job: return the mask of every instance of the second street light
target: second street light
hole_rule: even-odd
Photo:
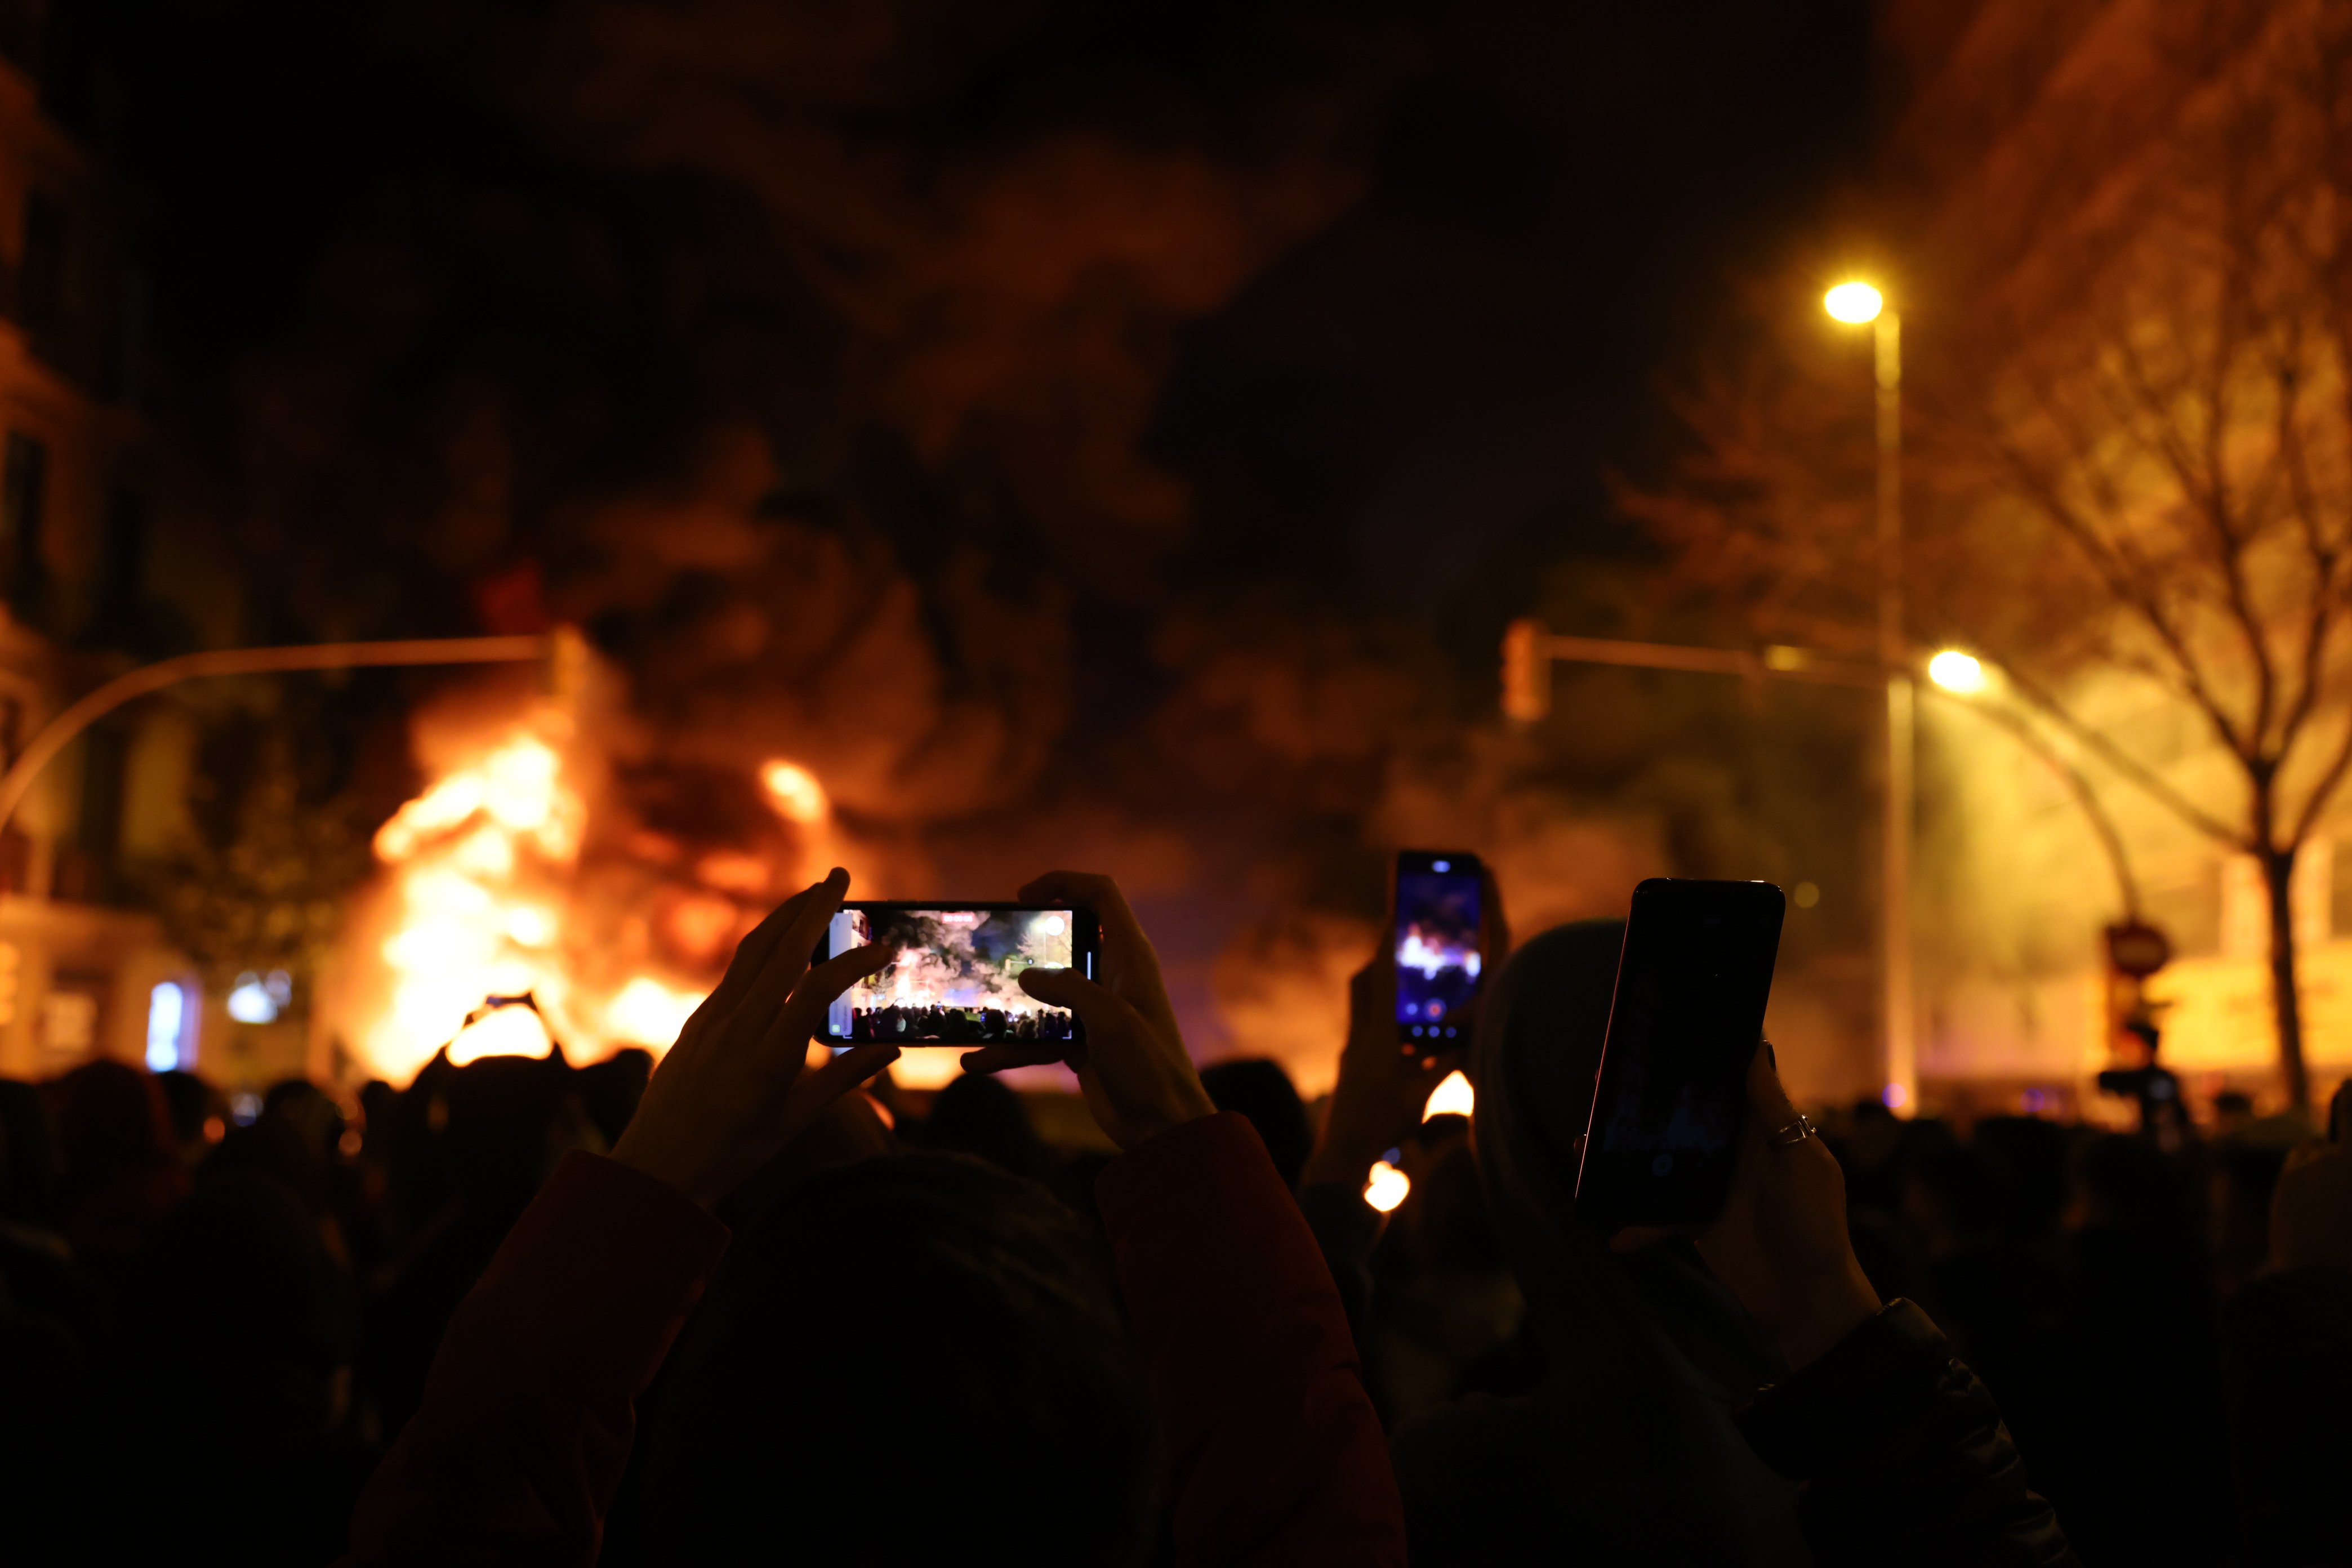
[[[1885,1100],[1892,1108],[1913,1104],[1916,1094],[1916,1054],[1909,910],[1914,780],[1913,743],[1914,699],[1904,626],[1901,453],[1901,377],[1900,318],[1878,289],[1864,281],[1847,281],[1829,289],[1822,302],[1831,317],[1852,325],[1874,324],[1877,474],[1876,496],[1877,651],[1885,679],[1882,966],[1885,1037],[1884,1043]]]

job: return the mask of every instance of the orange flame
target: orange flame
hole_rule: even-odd
[[[515,728],[437,779],[384,824],[373,839],[376,855],[389,871],[389,931],[370,953],[387,979],[380,1003],[356,1030],[360,1053],[375,1072],[403,1081],[446,1043],[457,1063],[492,1054],[545,1055],[551,1036],[577,1058],[593,1058],[624,1044],[666,1049],[704,994],[643,973],[598,984],[566,941],[577,921],[572,900],[588,818],[585,801],[551,735],[565,730],[559,717],[545,714]],[[463,1021],[488,997],[528,991],[541,1009],[500,1008],[467,1026]]]
[[[689,858],[673,837],[622,819],[589,845],[591,782],[603,777],[578,702],[560,695],[453,754],[451,730],[428,722],[428,750],[449,759],[425,789],[382,825],[373,844],[384,875],[346,942],[331,1014],[366,1069],[402,1083],[446,1044],[455,1063],[497,1054],[544,1055],[555,1040],[574,1061],[592,1060],[625,1045],[665,1051],[707,994],[686,980],[709,977],[776,888],[779,873],[826,864],[844,851],[825,787],[809,766],[778,756],[761,764],[755,775],[799,866],[779,866],[774,846],[704,847]],[[530,993],[538,1008],[501,1007],[465,1023],[488,998]]]

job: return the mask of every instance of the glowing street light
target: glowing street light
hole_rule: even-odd
[[[1957,694],[1969,695],[1984,691],[1989,684],[1989,677],[1982,663],[1976,658],[1957,649],[1946,649],[1936,654],[1928,663],[1927,673],[1937,686]]]
[[[1842,283],[1829,289],[1824,298],[1824,308],[1833,319],[1852,324],[1864,324],[1875,321],[1884,308],[1884,297],[1878,289],[1865,282],[1855,280]]]

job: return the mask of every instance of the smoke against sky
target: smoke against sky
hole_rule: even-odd
[[[157,252],[185,258],[156,280],[174,507],[210,527],[239,566],[241,634],[296,637],[577,622],[629,684],[614,787],[656,804],[792,755],[815,770],[888,896],[1000,897],[1050,863],[1097,864],[1123,877],[1162,941],[1196,1042],[1250,1044],[1315,1010],[1258,1002],[1308,984],[1327,1005],[1377,921],[1386,847],[1449,837],[1486,849],[1529,918],[1606,910],[1641,869],[1704,867],[1728,806],[1723,765],[1660,766],[1580,736],[1541,746],[1491,733],[1493,635],[1512,613],[1616,614],[1586,579],[1638,569],[1641,544],[1608,510],[1606,471],[1656,459],[1669,426],[1643,386],[1710,318],[1709,289],[1864,156],[1862,6],[1778,17],[1724,3],[1654,15],[1592,5],[758,5],[748,0],[311,6],[128,5],[113,42],[145,117],[110,132],[149,189]],[[1643,711],[1683,698],[1646,687],[1619,700],[1642,733]]]

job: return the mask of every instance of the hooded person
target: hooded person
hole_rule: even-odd
[[[1573,1210],[1577,1142],[1586,1130],[1624,930],[1622,921],[1593,921],[1555,928],[1529,941],[1505,965],[1486,1000],[1469,1065],[1478,1107],[1473,1140],[1486,1202],[1522,1290],[1545,1373],[1532,1394],[1509,1399],[1477,1395],[1444,1406],[1401,1429],[1391,1446],[1416,1564],[1560,1560],[1798,1563],[1812,1561],[1799,1523],[1798,1485],[1765,1466],[1733,1421],[1733,1409],[1788,1371],[1777,1347],[1684,1239],[1619,1256]]]

